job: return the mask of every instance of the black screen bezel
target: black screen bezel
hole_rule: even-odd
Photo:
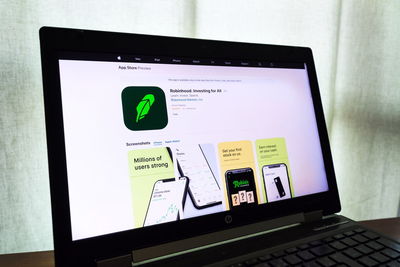
[[[322,210],[324,215],[340,212],[340,204],[327,132],[311,48],[207,40],[120,33],[46,27],[42,27],[40,31],[40,37],[47,140],[55,254],[56,266],[76,266],[81,265],[90,266],[95,265],[95,260],[129,253],[133,250],[203,234],[275,218],[296,213],[317,210]],[[245,213],[241,211],[230,211],[149,227],[142,228],[74,241],[72,240],[69,205],[62,108],[58,61],[59,54],[64,51],[83,53],[115,53],[163,56],[174,56],[207,58],[260,60],[282,62],[297,62],[306,64],[314,106],[321,145],[328,183],[329,191],[257,206]],[[225,217],[228,213],[233,219],[229,225],[225,221]]]

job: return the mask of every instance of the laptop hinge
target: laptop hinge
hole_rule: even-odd
[[[304,222],[302,223],[308,223],[317,221],[322,219],[323,217],[323,211],[321,210],[317,210],[315,211],[307,212],[303,213],[304,218]]]
[[[251,236],[264,234],[296,226],[304,221],[304,213],[298,213],[291,215],[247,225],[237,227],[190,238],[184,239],[133,251],[132,253],[133,265],[139,265],[162,260],[166,258],[174,257],[180,255],[188,254],[191,252],[201,250],[210,247],[220,245],[242,239],[248,238]]]
[[[132,265],[132,254],[127,254],[129,255],[124,255],[106,259],[97,261],[96,264],[97,267],[131,267]]]

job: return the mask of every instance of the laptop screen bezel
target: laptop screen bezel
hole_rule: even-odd
[[[50,184],[52,208],[54,242],[56,262],[62,266],[61,262],[94,264],[94,260],[129,253],[133,250],[191,237],[216,231],[245,225],[297,213],[321,210],[325,216],[340,211],[340,204],[328,136],[311,48],[208,40],[106,32],[83,30],[42,27],[40,31],[40,38],[47,138]],[[74,241],[72,239],[69,203],[66,158],[60,82],[58,59],[62,52],[93,53],[138,54],[142,55],[194,57],[238,60],[242,59],[302,63],[306,64],[314,107],[329,190],[325,192],[290,199],[256,207],[246,211],[246,216],[240,216],[243,211],[229,211],[163,224]],[[233,219],[228,225],[225,220],[225,215],[231,215]]]

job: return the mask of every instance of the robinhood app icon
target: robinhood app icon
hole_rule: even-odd
[[[141,130],[152,130],[164,128],[168,123],[168,119],[165,96],[164,92],[159,87],[143,87],[131,86],[125,88],[122,92],[122,104],[123,108],[124,122],[127,128],[134,131]]]

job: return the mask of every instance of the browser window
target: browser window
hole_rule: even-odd
[[[309,84],[306,65],[297,63],[252,62],[230,60],[133,57],[131,61],[82,59],[65,57],[59,60],[59,65],[63,112],[72,234],[73,241],[106,234],[201,216],[233,209],[245,209],[257,205],[267,205],[271,202],[327,191],[328,187],[312,99]]]

